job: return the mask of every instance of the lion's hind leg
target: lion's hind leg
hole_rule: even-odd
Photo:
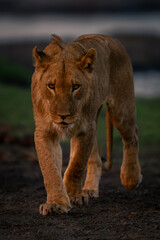
[[[133,137],[130,141],[123,138],[123,145],[124,143],[123,152],[123,160],[121,168],[121,175],[120,173],[121,181],[122,185],[128,190],[131,190],[135,188],[141,183],[142,179],[141,170],[138,158],[138,154],[139,150],[138,141],[137,126],[135,126],[135,129]]]
[[[87,174],[83,190],[85,194],[88,194],[91,198],[100,196],[99,195],[99,182],[101,177],[102,167],[102,162],[100,157],[97,143],[97,139],[95,137],[95,140],[90,157],[89,158],[87,166]]]
[[[114,107],[110,109],[110,110],[112,121],[114,125],[118,130],[119,131],[122,138],[123,144],[123,160],[121,168],[121,175],[120,173],[121,181],[122,185],[128,190],[129,190],[133,189],[139,185],[142,179],[141,170],[138,157],[139,148],[138,141],[138,134],[137,127],[135,123],[136,116],[134,103],[132,103],[130,107],[129,105],[125,108],[119,105],[118,107],[114,108]]]

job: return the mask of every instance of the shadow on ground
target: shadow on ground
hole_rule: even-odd
[[[19,144],[11,145],[5,143],[0,151],[0,239],[25,240],[46,240],[59,239],[68,240],[107,239],[111,240],[126,239],[144,240],[151,239],[159,239],[160,225],[160,205],[159,207],[160,191],[159,187],[160,179],[160,174],[149,167],[143,168],[143,181],[139,188],[129,192],[122,188],[120,184],[119,174],[120,164],[114,164],[110,172],[103,171],[100,187],[100,197],[97,199],[91,199],[88,206],[78,207],[73,207],[71,211],[67,214],[62,215],[54,214],[46,217],[39,215],[38,209],[40,204],[44,202],[46,197],[42,176],[34,153],[32,144],[28,145],[29,140],[21,141],[17,140]],[[63,161],[66,165],[67,160]]]

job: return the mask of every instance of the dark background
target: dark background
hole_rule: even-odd
[[[79,12],[83,14],[83,13],[98,12],[134,12],[159,11],[160,9],[160,2],[157,0],[151,0],[153,1],[145,0],[111,0],[113,1],[105,0],[77,0],[79,1],[70,0],[64,1],[66,0],[33,0],[35,1],[30,0],[26,1],[12,0],[1,0],[1,5],[0,12],[7,12],[23,14],[26,13],[26,14],[33,13],[56,12],[66,12],[75,13]]]
[[[121,185],[119,177],[122,158],[122,146],[121,139],[118,133],[114,131],[113,166],[110,172],[103,171],[100,186],[100,197],[96,199],[90,199],[89,206],[74,207],[68,215],[55,215],[44,217],[39,215],[38,208],[41,203],[45,202],[46,196],[42,177],[34,147],[33,134],[34,128],[30,90],[31,78],[33,71],[32,49],[36,44],[41,50],[49,43],[51,34],[57,32],[48,32],[45,37],[28,38],[27,34],[22,38],[15,38],[11,36],[0,42],[0,240],[62,240],[99,240],[103,239],[114,240],[144,240],[159,239],[160,233],[160,207],[159,203],[160,195],[160,148],[160,130],[159,126],[160,120],[160,95],[152,95],[148,98],[142,96],[136,97],[137,115],[137,121],[139,128],[140,152],[140,161],[142,169],[143,180],[139,188],[129,192],[124,189]],[[0,36],[5,35],[6,26],[1,25],[2,19],[17,21],[22,24],[20,29],[14,29],[22,32],[24,24],[29,28],[32,24],[30,20],[34,16],[40,19],[49,16],[61,16],[64,21],[69,18],[78,17],[83,25],[85,20],[89,22],[91,16],[98,20],[100,16],[126,17],[126,23],[132,17],[136,18],[141,16],[146,18],[158,16],[160,12],[160,0],[154,0],[89,0],[17,0],[0,0],[0,25],[1,29]],[[118,29],[113,33],[125,46],[132,61],[135,75],[140,73],[139,81],[143,81],[143,94],[149,90],[146,84],[148,80],[150,85],[156,89],[154,77],[160,75],[160,31],[154,31],[154,25],[149,27],[150,31],[143,30],[139,31],[131,26],[126,32]],[[104,161],[106,156],[105,141],[105,111],[103,110],[99,120],[99,147]],[[63,143],[63,172],[65,171],[69,157],[69,143]],[[65,40],[74,40],[72,35],[68,35]],[[78,27],[73,24],[73,30]],[[109,34],[104,28],[104,34]],[[157,77],[156,82],[160,81]]]

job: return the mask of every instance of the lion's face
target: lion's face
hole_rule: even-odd
[[[96,50],[90,49],[87,53],[79,54],[79,57],[75,56],[74,54],[69,52],[65,49],[61,49],[57,54],[51,55],[47,48],[47,50],[43,52],[40,52],[36,49],[34,49],[34,54],[36,61],[39,77],[38,77],[40,93],[42,98],[46,100],[47,107],[49,116],[50,116],[54,124],[57,128],[66,129],[74,126],[75,124],[80,118],[82,108],[87,98],[89,92],[89,88],[91,81],[91,74],[93,69],[93,65],[95,61]],[[39,106],[42,107],[42,105]]]
[[[42,87],[49,104],[49,113],[54,123],[55,124],[60,127],[65,128],[72,124],[74,124],[77,119],[78,121],[78,116],[80,104],[82,100],[87,93],[86,89],[88,88],[88,82],[83,80],[83,74],[73,62],[66,62],[61,56],[58,61],[50,64],[47,70],[43,75],[41,81],[42,79]]]

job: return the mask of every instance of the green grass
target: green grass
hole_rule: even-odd
[[[14,63],[10,61],[3,59],[0,58],[0,77],[1,81],[6,82],[10,84],[24,86],[29,86],[30,84],[32,74],[30,70],[27,68],[16,63]]]
[[[136,103],[137,105],[137,121],[139,128],[140,140],[141,144],[148,145],[153,145],[153,143],[157,145],[158,144],[159,146],[160,140],[160,126],[159,128],[160,120],[160,98],[154,98],[152,99],[137,99]]]
[[[153,152],[156,154],[160,152],[159,146],[160,142],[160,129],[159,125],[160,121],[160,98],[154,98],[150,99],[144,98],[145,99],[138,98],[137,100],[136,98],[137,119],[137,123],[139,130],[139,134],[140,152],[142,153]],[[104,106],[100,115],[98,125],[98,138],[99,146],[102,152],[105,151],[106,137],[105,115],[105,106]],[[114,148],[119,152],[122,148],[122,144],[120,135],[118,131],[114,128]]]
[[[30,92],[30,88],[24,88],[15,86],[7,85],[0,83],[0,123],[8,123],[14,126],[21,126],[25,129],[20,131],[23,135],[24,131],[33,132],[34,126],[33,116],[32,111],[32,106]],[[160,98],[151,99],[136,99],[137,113],[137,124],[139,128],[140,152],[144,153],[153,152],[157,155],[160,151],[159,147],[160,141],[160,129],[159,125],[160,121]],[[104,156],[106,149],[106,137],[105,114],[105,106],[100,115],[98,125],[98,139],[100,151]],[[118,132],[114,128],[114,152],[122,152],[122,147],[121,138]]]
[[[25,132],[33,132],[34,126],[32,110],[31,96],[29,88],[24,88],[15,86],[7,85],[0,83],[0,123],[7,123],[12,125],[16,127],[23,127]],[[24,132],[20,133],[23,134],[23,133]]]

